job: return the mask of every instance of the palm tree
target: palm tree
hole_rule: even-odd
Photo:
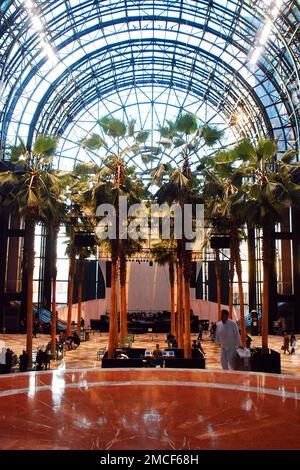
[[[101,131],[101,135],[94,134],[81,140],[81,146],[93,152],[101,150],[104,152],[104,158],[102,162],[102,166],[95,175],[95,184],[93,189],[89,191],[90,197],[90,201],[87,205],[92,211],[94,215],[98,206],[102,203],[108,202],[114,205],[116,217],[116,240],[110,240],[111,270],[110,311],[109,341],[108,356],[113,358],[118,342],[117,290],[118,270],[118,264],[124,263],[124,247],[123,240],[119,237],[120,219],[120,206],[119,201],[121,196],[127,196],[129,205],[134,202],[138,202],[142,189],[142,184],[132,176],[133,172],[125,166],[124,157],[129,154],[140,152],[142,147],[148,139],[149,131],[135,131],[135,120],[130,120],[127,124],[120,120],[109,116],[105,116],[98,121]],[[124,276],[122,276],[122,325],[124,325],[125,307],[125,294]]]
[[[35,226],[37,219],[45,220],[52,213],[54,219],[58,200],[60,199],[61,185],[60,173],[51,169],[52,156],[53,156],[57,147],[58,141],[57,137],[46,135],[38,135],[32,148],[27,148],[25,144],[21,141],[19,146],[10,147],[10,153],[12,168],[6,172],[0,173],[0,185],[5,191],[5,197],[2,204],[12,211],[18,211],[25,219],[26,234],[24,248],[24,269],[26,270],[27,282],[27,344],[26,349],[29,356],[30,366],[32,359],[32,336],[33,314],[33,281],[34,259],[34,248]]]
[[[176,245],[174,241],[170,240],[161,240],[160,242],[155,244],[151,249],[151,256],[153,257],[154,261],[158,263],[158,265],[163,266],[168,265],[169,274],[170,292],[171,320],[171,334],[177,337],[176,330],[175,305],[175,265],[177,265],[177,260]]]
[[[67,320],[66,337],[70,336],[72,331],[72,311],[73,301],[74,283],[76,271],[76,252],[74,244],[74,231],[72,226],[69,231],[67,225],[67,236],[69,233],[69,242],[66,251],[67,256],[68,254],[69,262],[68,285],[68,305]]]
[[[120,240],[119,267],[120,289],[120,344],[124,345],[125,340],[128,335],[127,314],[127,261],[128,257],[132,256],[137,253],[141,252],[142,248],[142,244],[135,240],[129,238],[124,240]]]
[[[185,204],[190,204],[194,207],[197,201],[202,202],[198,192],[198,181],[190,168],[190,155],[194,154],[198,155],[204,145],[211,146],[215,144],[222,136],[222,132],[209,126],[199,126],[197,117],[189,113],[184,114],[180,113],[174,122],[168,121],[166,126],[159,129],[161,137],[160,143],[164,148],[164,154],[168,149],[171,153],[178,152],[182,159],[182,168],[177,168],[169,173],[169,181],[165,183],[163,180],[164,175],[163,166],[161,165],[151,173],[154,178],[154,183],[160,185],[160,189],[157,196],[161,202],[175,203],[180,204],[184,220]],[[192,269],[192,257],[190,252],[186,248],[186,238],[183,236],[182,240],[178,240],[177,246],[178,268],[178,304],[177,308],[178,316],[178,344],[180,348],[182,344],[183,318],[184,316],[184,343],[185,357],[191,357],[190,324],[190,281]],[[184,315],[182,315],[183,301],[184,297]]]
[[[231,151],[217,153],[210,168],[205,168],[203,172],[206,178],[206,182],[204,185],[204,191],[206,198],[207,218],[209,219],[215,234],[224,234],[229,233],[230,237],[230,251],[229,284],[230,288],[229,297],[229,307],[230,313],[232,316],[233,304],[233,287],[234,265],[236,268],[238,283],[240,310],[241,332],[242,343],[245,347],[246,341],[246,332],[244,312],[244,299],[242,279],[242,265],[240,253],[240,246],[241,232],[246,220],[246,212],[247,208],[240,198],[241,189],[243,181],[243,172],[236,164],[235,153]],[[221,311],[221,285],[220,272],[221,270],[219,249],[216,249],[216,267],[218,294],[218,316],[220,321]],[[242,208],[245,216],[241,217]]]
[[[76,235],[82,233],[83,231],[91,233],[94,226],[89,214],[88,218],[83,210],[89,198],[89,188],[95,174],[99,169],[98,165],[91,163],[78,163],[71,172],[64,175],[64,196],[67,203],[67,210],[65,215],[66,231],[68,239],[66,250],[69,260],[68,287],[68,302],[67,325],[66,334],[70,337],[72,330],[72,319],[73,299],[74,285],[76,270],[76,257],[79,257],[78,266],[78,293],[79,303],[77,311],[77,331],[80,331],[81,308],[84,277],[84,260],[96,252],[92,247],[80,247],[76,246]]]
[[[294,150],[289,150],[279,159],[275,159],[278,151],[277,142],[271,139],[260,137],[256,145],[252,144],[249,140],[244,140],[234,150],[236,157],[245,162],[242,168],[248,180],[244,183],[243,190],[238,199],[244,202],[243,207],[247,206],[247,214],[249,226],[260,228],[262,232],[263,285],[262,300],[262,349],[268,349],[269,311],[270,283],[269,283],[274,256],[272,245],[274,227],[281,219],[286,210],[292,206],[299,207],[300,203],[300,196],[299,173],[300,163],[295,161],[295,154]]]

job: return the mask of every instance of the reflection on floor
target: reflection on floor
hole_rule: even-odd
[[[0,449],[99,449],[104,450],[164,449],[168,450],[211,449],[300,449],[299,435],[300,431],[300,378],[281,375],[249,374],[215,371],[155,369],[118,370],[96,369],[66,370],[61,369],[48,372],[4,375],[0,376]]]
[[[67,352],[62,362],[51,362],[51,368],[57,368],[60,366],[67,368],[90,368],[99,367],[100,363],[97,360],[97,350],[108,345],[108,333],[95,333],[88,342],[82,342],[80,346],[77,350]],[[206,368],[213,370],[220,370],[219,353],[219,346],[212,343],[209,339],[209,337],[204,335],[202,344],[206,354]],[[145,335],[136,335],[133,347],[144,347],[148,349],[154,349],[156,343],[159,343],[162,348],[166,347],[166,334],[147,334]],[[295,355],[285,355],[281,354],[282,366],[282,373],[289,374],[300,374],[300,351]],[[5,341],[6,347],[10,347],[19,355],[24,347],[26,342],[26,335],[1,335],[0,340]],[[282,338],[277,336],[270,336],[269,341],[269,347],[279,352],[281,352]],[[33,339],[34,347],[45,347],[49,340],[49,336],[43,335],[38,335],[38,337]],[[253,337],[254,346],[261,346],[261,337]],[[196,339],[197,335],[192,335],[192,339]]]

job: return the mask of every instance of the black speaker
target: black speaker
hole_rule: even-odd
[[[94,235],[82,233],[76,233],[74,237],[74,245],[79,248],[86,247],[91,247],[95,245],[95,239]]]
[[[221,303],[224,305],[228,305],[229,301],[229,261],[225,260],[221,260]],[[215,265],[215,261],[208,261],[208,300],[213,302],[217,302],[217,291],[216,278]]]
[[[229,249],[230,247],[230,237],[228,236],[212,236],[210,240],[211,248],[214,249]]]
[[[190,281],[190,288],[196,288],[196,262],[192,262],[192,271]]]

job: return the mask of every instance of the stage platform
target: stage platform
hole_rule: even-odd
[[[0,376],[0,449],[105,449],[109,450],[118,449],[165,449],[169,450],[208,449],[300,449],[299,435],[300,431],[300,378],[291,376],[213,371],[151,369],[139,370],[105,370],[96,368],[92,369],[55,370],[46,372],[4,375]]]

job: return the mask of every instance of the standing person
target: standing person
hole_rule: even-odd
[[[212,342],[216,342],[216,332],[217,326],[216,322],[212,322],[211,324],[210,331],[210,337]]]
[[[37,334],[39,330],[39,325],[37,320],[35,319],[33,323],[33,337],[36,338],[37,336]]]
[[[25,350],[24,349],[22,353],[19,357],[19,366],[20,372],[26,372],[28,370],[29,358],[29,357]]]
[[[212,342],[213,340],[213,327],[214,323],[212,322],[211,321],[210,330],[209,328],[210,334],[210,338]]]
[[[203,331],[204,329],[202,324],[200,323],[199,327],[199,331],[198,340],[202,341],[203,337]]]
[[[221,343],[221,365],[224,370],[228,370],[238,347],[242,347],[241,344],[241,340],[237,324],[233,320],[229,319],[229,312],[226,310],[221,310],[221,321],[217,323],[216,332],[216,342]]]
[[[297,341],[296,337],[294,333],[292,333],[291,336],[290,340],[291,350],[291,354],[295,354],[296,353]]]
[[[83,317],[81,317],[80,324],[81,330],[84,330],[85,325],[85,321]]]
[[[287,352],[289,353],[287,354],[290,354],[289,347],[290,341],[287,331],[284,331],[283,338],[283,344],[281,348],[282,349],[284,354]]]
[[[160,349],[159,344],[156,344],[156,347],[154,351],[153,352],[153,362],[154,366],[161,366],[163,365],[162,358],[162,351]]]
[[[5,356],[5,363],[6,361],[5,368],[5,373],[10,373],[12,368],[13,356],[13,351],[11,349],[7,348]]]

